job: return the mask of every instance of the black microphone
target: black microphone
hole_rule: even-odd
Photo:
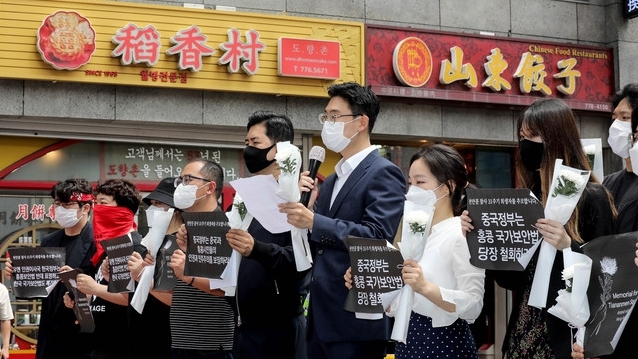
[[[318,146],[313,146],[309,153],[309,164],[308,168],[309,172],[309,177],[313,178],[316,186],[316,179],[319,167],[325,159],[325,148]],[[304,206],[308,206],[311,194],[311,190],[307,192],[302,192],[300,201]]]

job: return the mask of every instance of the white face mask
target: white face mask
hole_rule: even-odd
[[[162,212],[166,211],[164,208],[153,205],[150,205],[146,210],[147,223],[149,227],[153,227],[154,221],[154,216],[155,212]]]
[[[180,184],[175,190],[173,197],[174,203],[177,208],[184,210],[188,208],[192,207],[197,200],[206,196],[206,194],[200,197],[196,197],[197,193],[197,190],[209,184],[207,183],[199,187],[195,185],[188,185]]]
[[[615,154],[624,159],[629,158],[629,153],[630,145],[628,141],[628,136],[632,133],[631,128],[631,123],[626,121],[621,121],[616,119],[609,128],[609,132],[608,143]]]
[[[61,206],[56,206],[54,212],[55,210],[55,219],[61,226],[65,228],[69,228],[75,226],[80,220],[84,215],[79,218],[77,216],[78,209],[68,209]]]
[[[631,160],[632,172],[637,175],[638,175],[638,146],[634,144],[628,152],[629,152],[630,162]]]
[[[348,145],[353,137],[357,135],[359,131],[349,138],[348,138],[343,135],[343,132],[346,124],[358,120],[358,118],[348,122],[337,122],[333,123],[327,120],[323,125],[321,136],[324,144],[328,149],[334,152],[338,153],[344,150]]]
[[[434,206],[435,203],[442,198],[448,195],[447,193],[437,198],[435,193],[443,184],[442,182],[439,186],[432,190],[426,190],[422,188],[415,185],[410,186],[406,195],[406,199],[421,205],[429,205]]]

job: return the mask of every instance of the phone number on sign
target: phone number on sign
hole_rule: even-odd
[[[309,74],[328,74],[328,69],[326,68],[320,67],[300,66],[294,66],[294,71],[298,73]]]

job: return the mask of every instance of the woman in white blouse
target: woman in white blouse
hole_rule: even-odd
[[[406,343],[396,342],[395,357],[399,359],[426,358],[478,358],[477,350],[469,326],[480,314],[483,303],[485,271],[470,264],[469,250],[463,233],[459,216],[466,206],[465,188],[468,184],[467,175],[463,159],[457,151],[448,146],[438,144],[422,147],[411,159],[408,179],[410,184],[433,192],[436,198],[435,208],[432,218],[431,229],[420,261],[406,260],[402,272],[404,284],[411,286],[415,294]],[[397,311],[398,299],[388,309],[388,315],[391,316]],[[345,277],[347,287],[351,288],[350,272]]]

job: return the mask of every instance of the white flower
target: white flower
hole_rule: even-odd
[[[275,155],[275,159],[279,165],[279,169],[285,173],[292,173],[296,170],[297,163],[296,159],[292,159],[293,152],[293,148],[290,146],[286,146],[282,147],[278,147],[277,155]]]
[[[239,195],[237,192],[233,200],[233,206],[237,211],[237,212],[240,216],[241,221],[242,219],[243,221],[247,213],[247,209],[242,199]]]
[[[562,279],[565,280],[572,279],[574,275],[575,264],[571,266],[569,266],[563,269],[562,274]]]
[[[562,170],[556,180],[556,185],[553,192],[552,197],[555,197],[559,195],[570,197],[576,194],[584,187],[585,183],[585,179],[579,174],[572,171],[566,170]]]
[[[424,211],[420,210],[415,210],[417,211],[412,211],[407,214],[405,220],[409,224],[411,232],[416,233],[421,233],[425,232],[430,217],[428,213]]]
[[[577,263],[575,264],[567,267],[563,269],[562,274],[562,278],[565,282],[566,286],[566,291],[570,293],[572,292],[573,280],[576,267],[583,266],[586,264],[582,263]]]
[[[276,152],[275,158],[277,162],[282,162],[290,158],[290,157],[293,153],[293,149],[289,146],[285,146],[285,147],[278,149],[277,154]]]
[[[615,259],[613,258],[607,257],[603,257],[601,261],[600,260],[602,274],[603,273],[608,274],[613,276],[616,273],[617,269],[617,264]]]
[[[572,182],[579,188],[583,187],[585,185],[585,181],[581,175],[575,172],[567,170],[564,170],[560,172],[560,176],[564,179]]]
[[[593,155],[595,154],[596,146],[594,144],[586,146],[583,148],[585,153],[588,155]]]

